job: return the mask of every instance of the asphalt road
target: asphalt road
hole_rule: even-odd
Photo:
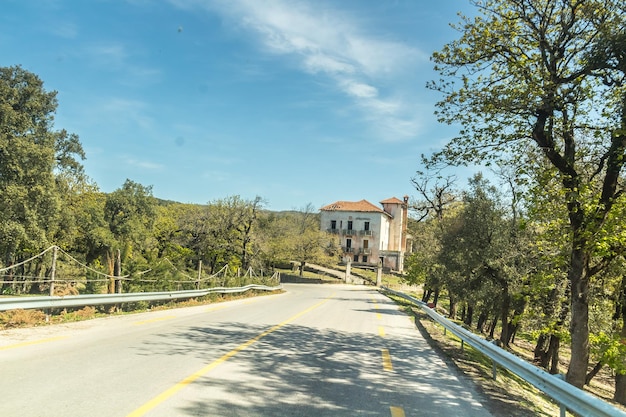
[[[286,284],[284,293],[198,307],[121,316],[70,324],[0,332],[0,417],[141,416],[334,416],[462,416],[477,417],[490,416],[469,382],[447,366],[421,337],[411,320],[388,299],[372,288],[359,286]]]

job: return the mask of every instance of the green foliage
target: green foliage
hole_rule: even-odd
[[[615,373],[623,375],[626,374],[626,345],[619,335],[610,335],[604,332],[598,332],[590,335],[591,350],[593,354],[599,362],[610,367]]]
[[[57,106],[56,93],[44,90],[43,83],[36,75],[17,67],[0,67],[0,258],[6,263],[12,263],[27,251],[34,252],[48,245],[63,216],[55,177],[62,172],[81,173],[82,167],[76,159],[84,157],[77,135],[68,134],[65,130],[55,131],[53,127],[54,114]]]
[[[622,191],[620,180],[626,158],[626,96],[623,85],[626,74],[623,28],[626,24],[626,7],[622,1],[612,0],[541,0],[501,1],[489,0],[476,3],[480,14],[474,18],[464,18],[458,26],[460,37],[444,46],[433,58],[443,79],[429,86],[443,94],[437,113],[441,122],[463,126],[458,136],[430,159],[432,165],[444,162],[457,164],[498,162],[502,165],[513,162],[520,173],[519,160],[524,161],[529,168],[523,171],[539,183],[543,181],[552,185],[558,205],[545,204],[546,208],[556,211],[548,225],[556,231],[563,220],[556,251],[564,255],[571,292],[571,359],[567,380],[580,387],[584,382],[588,361],[590,281],[610,263],[615,254],[612,236],[603,233]],[[538,213],[545,206],[535,205]],[[557,180],[551,183],[550,174]]]

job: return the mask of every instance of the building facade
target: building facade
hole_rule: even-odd
[[[325,206],[320,209],[321,230],[337,235],[342,251],[342,261],[369,266],[376,266],[381,262],[383,267],[402,272],[404,265],[404,258],[407,248],[408,197],[406,195],[403,200],[393,197],[380,202],[381,208],[365,200],[355,202],[339,201]]]

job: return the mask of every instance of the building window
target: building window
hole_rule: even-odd
[[[347,240],[346,238],[346,246],[347,248],[351,248],[352,247],[351,245],[352,241],[349,237]]]
[[[364,230],[369,231],[370,229],[370,223],[371,222],[367,221],[365,222],[364,223]]]
[[[354,262],[358,262],[359,258],[359,256],[358,255],[354,255]]]
[[[348,221],[348,225],[347,228],[348,230],[352,230],[353,228],[353,221]]]
[[[368,258],[365,254],[363,257],[362,255],[362,262],[366,263],[368,262]]]
[[[331,220],[331,230],[336,230],[337,224],[336,220]]]

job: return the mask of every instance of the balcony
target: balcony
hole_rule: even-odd
[[[372,251],[372,249],[368,248],[360,248],[359,250],[359,254],[366,255],[371,255]]]
[[[359,235],[364,236],[371,236],[373,235],[372,230],[360,230],[359,233]]]
[[[342,233],[347,236],[353,236],[357,235],[357,231],[353,229],[343,229]]]
[[[339,234],[340,230],[339,229],[335,229],[329,228],[331,229],[327,229],[327,232],[333,234]]]
[[[350,247],[344,247],[342,248],[344,253],[354,253],[354,248]]]

